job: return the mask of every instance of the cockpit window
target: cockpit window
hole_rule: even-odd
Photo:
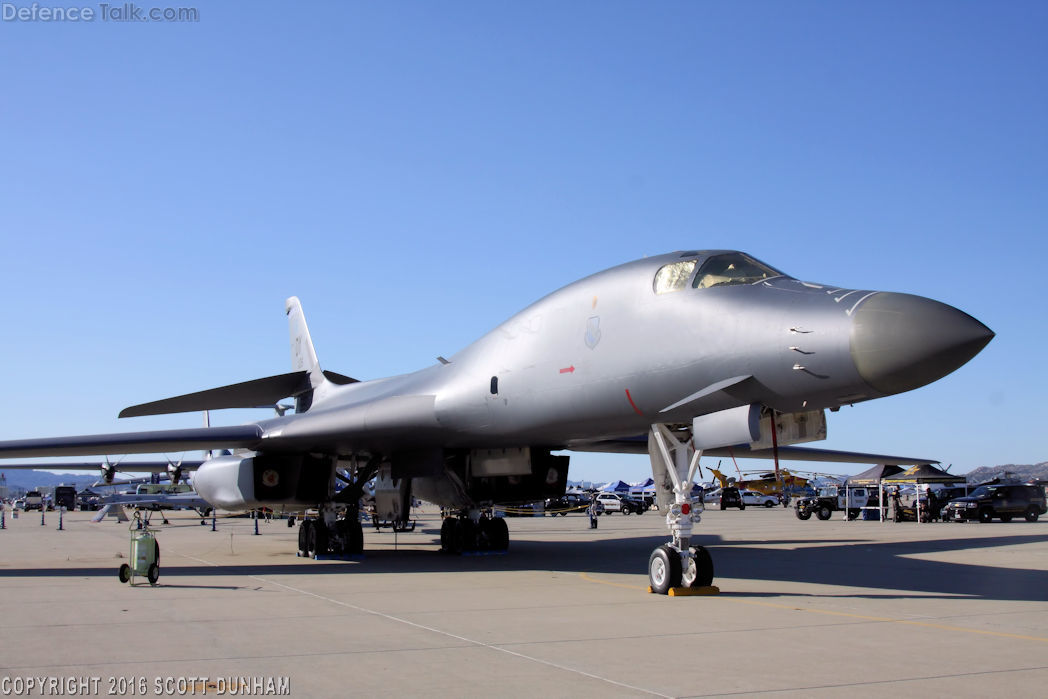
[[[782,273],[742,253],[728,253],[714,256],[706,260],[697,274],[692,284],[693,288],[698,288],[702,289],[717,286],[745,284],[753,284],[773,277],[782,276]]]
[[[654,289],[656,294],[665,294],[685,288],[687,281],[696,266],[696,260],[688,260],[668,264],[659,269],[654,279]]]

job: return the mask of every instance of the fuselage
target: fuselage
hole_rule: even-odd
[[[801,282],[739,252],[695,251],[644,258],[579,280],[537,301],[458,353],[447,362],[409,374],[343,386],[320,386],[308,413],[262,423],[274,445],[284,436],[324,435],[338,451],[379,450],[425,446],[464,448],[534,445],[558,448],[580,441],[644,434],[652,423],[686,423],[694,417],[756,402],[780,412],[833,408],[915,388],[940,378],[973,357],[994,335],[984,325],[955,308],[921,297],[886,292],[864,291]]]

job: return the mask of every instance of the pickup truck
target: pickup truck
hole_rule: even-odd
[[[1003,522],[1010,522],[1015,516],[1022,516],[1029,522],[1036,522],[1040,516],[1048,513],[1044,488],[1038,485],[1024,484],[994,484],[980,486],[968,496],[954,499],[943,508],[943,519],[956,521],[977,520],[986,524],[997,518]]]
[[[43,498],[40,491],[32,490],[27,492],[24,499],[25,501],[25,505],[24,509],[27,511],[34,510],[43,510]]]
[[[865,507],[871,497],[866,488],[846,488],[842,486],[825,486],[817,490],[815,496],[798,498],[795,505],[796,515],[800,520],[809,520],[813,512],[819,520],[829,520],[834,512],[847,510],[848,519],[856,519],[861,512],[860,508]]]

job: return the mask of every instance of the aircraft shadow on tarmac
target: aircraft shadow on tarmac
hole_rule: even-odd
[[[748,596],[838,596],[883,598],[958,597],[1019,601],[1048,601],[1048,571],[980,565],[979,549],[1048,542],[1048,534],[1019,534],[977,538],[956,538],[939,540],[890,542],[855,539],[840,541],[723,540],[715,536],[698,538],[712,553],[718,578],[768,581],[767,591],[739,593]],[[451,556],[416,548],[392,550],[385,541],[356,560],[309,563],[297,560],[268,564],[181,565],[179,557],[171,557],[161,569],[161,587],[171,578],[252,575],[261,577],[279,575],[307,576],[341,574],[359,575],[533,571],[542,570],[599,574],[636,574],[646,583],[646,562],[651,551],[666,540],[663,536],[556,542],[514,539],[507,554],[472,556]],[[116,567],[0,568],[0,578],[29,577],[116,577]],[[882,590],[878,592],[809,593],[774,589],[776,581]],[[964,550],[970,558],[966,563],[932,561],[911,556]],[[401,542],[415,546],[435,541],[436,532],[428,529],[402,536]],[[792,549],[769,548],[782,543],[811,544]]]

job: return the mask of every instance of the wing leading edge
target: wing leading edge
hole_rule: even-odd
[[[935,459],[920,458],[793,446],[782,446],[778,448],[779,458],[802,461],[836,463],[857,463],[907,465],[914,465],[940,462]],[[648,454],[647,437],[642,435],[632,438],[605,440],[589,443],[574,443],[568,446],[568,450],[586,452]],[[747,444],[738,446],[705,450],[703,456],[747,458],[774,459],[773,449],[751,449]]]
[[[227,448],[257,448],[262,441],[263,431],[259,425],[243,425],[171,430],[167,430],[15,440],[0,442],[0,458],[28,458],[33,457],[152,453],[156,453]],[[40,464],[36,468],[47,468],[46,464]]]

